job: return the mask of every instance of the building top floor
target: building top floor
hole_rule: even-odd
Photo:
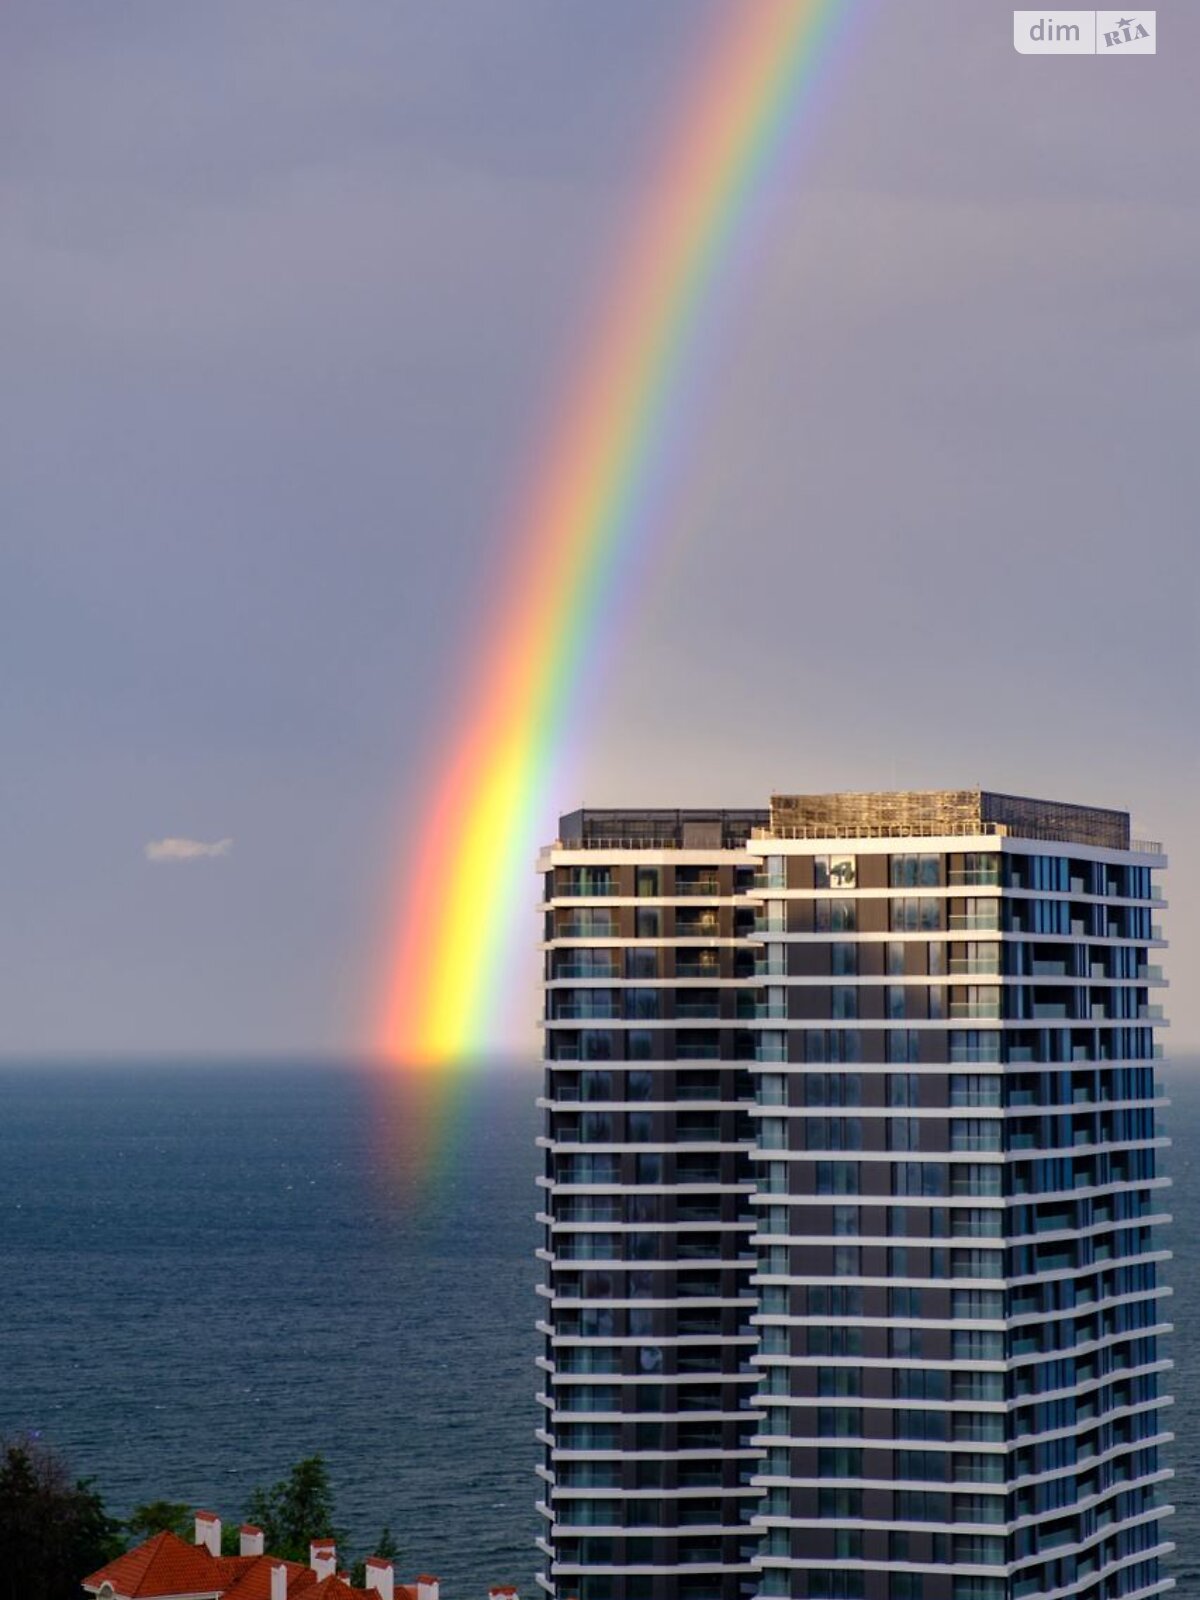
[[[764,842],[778,841],[1019,839],[1074,844],[1090,852],[1132,852],[1150,856],[1161,856],[1160,844],[1131,838],[1130,814],[1126,811],[1011,795],[977,788],[957,790],[924,790],[815,794],[775,793],[765,809],[676,810],[661,808],[580,809],[561,816],[555,848],[566,850],[676,850],[689,851],[750,850],[760,856]]]

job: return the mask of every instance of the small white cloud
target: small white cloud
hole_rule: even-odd
[[[230,853],[233,843],[232,837],[212,842],[207,842],[187,838],[169,837],[148,842],[144,848],[145,858],[152,863],[173,863],[224,857]]]

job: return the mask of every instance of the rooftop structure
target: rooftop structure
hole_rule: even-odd
[[[196,1512],[194,1544],[170,1532],[159,1533],[82,1580],[81,1589],[98,1600],[230,1600],[388,1600],[439,1600],[439,1579],[424,1574],[407,1584],[397,1583],[392,1563],[373,1556],[366,1561],[366,1587],[352,1586],[346,1574],[337,1572],[337,1553],[333,1540],[312,1541],[308,1565],[265,1554],[263,1530],[247,1524],[240,1529],[238,1556],[221,1554],[222,1524],[216,1514]],[[489,1595],[500,1593],[517,1600],[515,1591],[489,1590]]]
[[[1123,811],[995,793],[979,789],[814,794],[776,794],[771,797],[769,824],[759,837],[807,838],[938,837],[1009,835],[1030,839],[1076,843],[1108,849],[1130,849],[1130,818]]]

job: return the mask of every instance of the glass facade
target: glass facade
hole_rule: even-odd
[[[1155,1061],[1156,852],[1007,836],[847,838],[837,851],[744,812],[703,850],[683,847],[681,812],[675,844],[656,834],[650,861],[576,840],[546,852],[543,1407],[543,1587],[559,1600],[768,1596],[1122,1600],[1163,1590],[1165,1393],[1164,1178],[1158,1176]]]

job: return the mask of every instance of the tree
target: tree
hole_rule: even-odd
[[[187,1539],[191,1530],[191,1508],[185,1504],[163,1500],[156,1500],[136,1506],[126,1525],[131,1536],[140,1541],[161,1532],[168,1531]]]
[[[370,1554],[386,1561],[394,1561],[400,1554],[399,1546],[389,1526],[385,1525]],[[351,1585],[355,1587],[366,1588],[366,1576],[365,1557],[356,1562],[351,1569]]]
[[[0,1600],[78,1600],[80,1578],[118,1555],[123,1547],[120,1524],[106,1514],[101,1498],[88,1480],[73,1479],[65,1460],[47,1447],[30,1440],[16,1440],[0,1446]]]
[[[287,1559],[308,1562],[310,1541],[326,1538],[341,1542],[343,1535],[335,1528],[332,1491],[323,1457],[318,1453],[295,1464],[288,1476],[268,1489],[258,1488],[251,1494],[244,1520],[263,1528],[266,1549],[274,1555]]]

